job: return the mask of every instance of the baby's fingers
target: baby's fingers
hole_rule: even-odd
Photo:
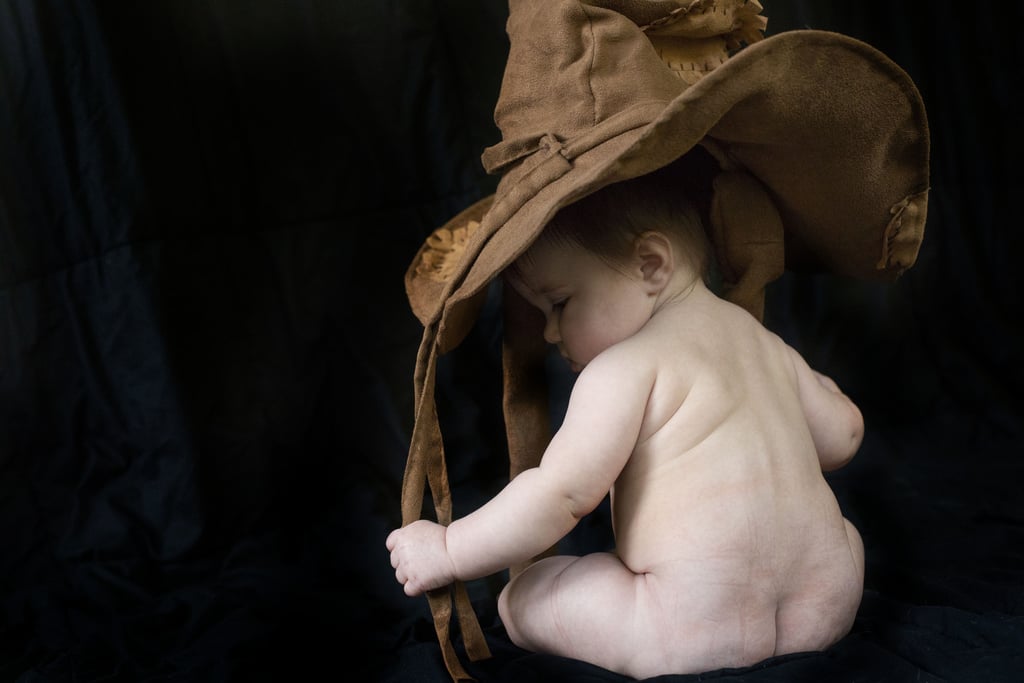
[[[392,565],[395,569],[395,577],[398,583],[402,585],[404,592],[407,596],[414,597],[420,595],[425,591],[423,582],[409,574],[407,567],[398,560],[394,553],[392,556]]]
[[[397,543],[396,535],[402,530],[400,529],[395,529],[390,533],[386,539],[385,543],[387,550],[392,551],[394,550]]]
[[[396,551],[391,553],[391,564],[395,571],[395,577],[397,582],[402,585],[405,593],[410,596],[409,585],[410,578],[407,565],[401,561],[400,553]]]

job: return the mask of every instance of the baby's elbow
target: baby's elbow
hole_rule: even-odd
[[[857,405],[851,402],[851,412],[849,430],[849,454],[846,460],[848,463],[859,449],[863,440],[865,429],[863,415]]]
[[[859,447],[860,440],[852,437],[846,448],[838,449],[826,455],[822,454],[819,458],[823,472],[830,472],[840,469],[848,464],[853,458]]]
[[[603,499],[603,496],[599,497],[592,494],[585,495],[574,492],[564,494],[563,503],[567,513],[571,518],[573,526],[574,525],[596,509]]]
[[[842,468],[850,462],[858,451],[862,443],[864,435],[864,423],[862,414],[856,406],[851,404],[852,408],[847,425],[837,431],[835,440],[826,451],[819,453],[822,471],[832,471]]]
[[[851,447],[824,453],[818,453],[822,472],[829,472],[837,470],[848,464],[852,459],[856,452],[856,447]]]

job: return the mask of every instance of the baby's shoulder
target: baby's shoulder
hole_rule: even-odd
[[[614,396],[624,402],[644,403],[649,395],[657,377],[656,367],[648,354],[638,353],[639,349],[634,344],[621,342],[601,352],[585,366],[576,379],[572,394]]]
[[[593,374],[630,375],[638,378],[642,378],[655,370],[653,350],[650,339],[642,335],[634,335],[611,346],[603,351],[588,364],[586,369],[591,370]]]

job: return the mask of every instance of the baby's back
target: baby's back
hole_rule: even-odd
[[[686,310],[686,316],[660,315],[626,343],[640,347],[637,356],[655,365],[656,378],[635,450],[612,492],[617,552],[628,568],[647,577],[649,615],[651,650],[671,651],[661,640],[685,641],[712,658],[708,663],[755,662],[773,654],[822,649],[849,631],[861,597],[863,569],[862,546],[854,528],[843,519],[834,495],[824,479],[801,402],[791,349],[743,311],[711,296]]]

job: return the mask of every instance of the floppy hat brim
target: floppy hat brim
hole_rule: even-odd
[[[521,163],[530,168],[445,223],[451,229],[473,220],[481,223],[461,250],[461,260],[446,279],[426,277],[419,265],[428,246],[421,247],[406,275],[406,286],[413,311],[425,326],[438,323],[436,342],[442,352],[457,345],[472,326],[481,291],[532,243],[557,210],[611,183],[641,175],[666,165],[701,143],[724,165],[746,170],[764,185],[777,206],[785,230],[786,268],[822,270],[860,278],[892,279],[914,263],[922,236],[927,208],[929,142],[925,108],[911,78],[882,52],[850,36],[815,30],[779,33],[744,48],[691,87],[681,83],[679,95],[668,101],[643,103],[646,120],[588,148],[573,140],[547,139],[546,147]]]

